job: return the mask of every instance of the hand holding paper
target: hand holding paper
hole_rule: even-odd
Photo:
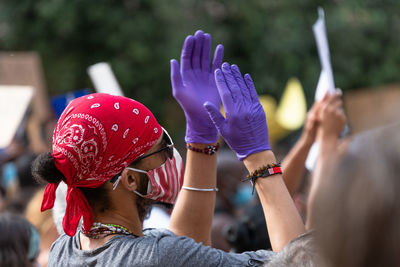
[[[321,101],[328,91],[332,95],[335,91],[335,87],[332,69],[331,65],[329,48],[327,36],[326,31],[325,21],[325,17],[324,12],[322,8],[318,8],[319,17],[316,22],[313,26],[313,30],[318,50],[319,57],[321,65],[321,71],[318,83],[315,94],[315,101]],[[317,158],[318,152],[318,145],[314,143],[309,153],[306,161],[306,165],[307,169],[312,170],[314,167]]]

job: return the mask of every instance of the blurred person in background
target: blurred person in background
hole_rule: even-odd
[[[216,200],[215,213],[219,213],[220,212],[229,214],[233,217],[237,211],[238,207],[243,205],[252,200],[251,189],[247,191],[241,188],[241,180],[245,177],[247,173],[245,167],[237,160],[236,156],[232,151],[225,149],[220,149],[218,154],[217,167],[217,186],[219,189]],[[247,183],[243,185],[252,188]]]
[[[310,194],[310,213],[308,225],[316,229],[316,239],[321,250],[322,262],[319,266],[398,266],[400,262],[400,257],[398,252],[400,236],[399,227],[400,214],[399,209],[400,200],[399,195],[400,185],[399,176],[400,148],[399,123],[370,131],[357,135],[350,141],[339,146],[338,137],[344,125],[345,121],[341,110],[326,108],[322,111],[321,117],[334,117],[334,120],[323,120],[319,135],[321,146],[318,165]]]
[[[36,229],[26,219],[19,215],[15,215],[10,213],[1,213],[0,216],[0,267],[12,267],[31,266],[33,267],[40,266],[37,261],[37,257],[39,253],[40,243],[40,239]]]
[[[39,189],[30,200],[25,210],[25,217],[38,231],[41,240],[40,245],[40,249],[39,254],[37,258],[38,263],[42,266],[47,266],[48,259],[51,245],[59,236],[56,226],[53,220],[52,211],[47,210],[39,213],[38,210],[40,210],[42,198],[44,193],[44,189]]]
[[[241,213],[235,219],[231,224],[227,225],[223,228],[223,235],[225,239],[231,246],[233,252],[240,253],[242,252],[263,249],[271,250],[272,248],[267,229],[266,221],[261,203],[257,196],[253,201],[248,203],[240,208]]]
[[[219,190],[216,199],[213,221],[212,222],[212,228],[211,239],[212,247],[224,250],[225,251],[230,251],[232,247],[226,239],[224,235],[225,229],[234,223],[239,211],[246,203],[252,199],[252,194],[241,189],[241,180],[246,174],[245,168],[237,159],[235,155],[232,151],[225,149],[220,149],[218,153],[217,168],[217,187]]]
[[[16,176],[10,179],[15,180],[15,191],[13,194],[9,194],[7,200],[7,210],[21,214],[23,214],[29,201],[40,188],[40,186],[35,180],[32,175],[31,170],[31,165],[33,161],[37,156],[27,151],[26,153],[20,156],[13,161],[10,165],[6,165],[9,169],[7,175]]]
[[[9,145],[0,151],[0,177],[1,185],[5,191],[5,205],[4,209],[16,213],[23,214],[28,202],[40,187],[38,183],[33,179],[31,171],[31,164],[39,153],[47,150],[50,142],[48,132],[49,128],[55,123],[52,119],[53,115],[51,112],[47,115],[48,120],[44,121],[42,125],[38,125],[34,115],[35,112],[46,113],[46,109],[41,110],[41,106],[32,104],[27,110],[22,120],[17,129],[13,139]],[[46,102],[46,99],[41,100]]]
[[[311,148],[316,139],[318,129],[320,122],[319,113],[320,107],[327,101],[325,99],[321,101],[315,102],[308,112],[306,118],[300,138],[297,141],[285,157],[282,164],[282,167],[284,171],[284,180],[289,192],[294,200],[296,206],[304,221],[306,221],[306,215],[307,199],[310,181],[309,180],[310,174],[306,169],[305,163]]]
[[[0,177],[1,185],[5,192],[5,202],[8,209],[14,212],[22,213],[25,207],[27,199],[31,197],[30,193],[32,193],[29,189],[22,192],[20,190],[19,175],[23,176],[25,173],[22,169],[24,169],[24,159],[19,160],[20,157],[24,157],[25,153],[29,154],[27,146],[28,142],[26,135],[26,127],[27,115],[25,117],[19,126],[11,143],[6,147],[0,150]],[[24,181],[28,181],[24,176],[22,186],[27,185]],[[32,176],[29,171],[30,178]],[[33,182],[33,178],[29,180]],[[18,170],[21,166],[21,171]]]

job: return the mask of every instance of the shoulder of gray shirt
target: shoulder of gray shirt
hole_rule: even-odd
[[[264,250],[240,253],[229,253],[203,245],[202,243],[197,243],[191,238],[183,236],[177,236],[172,232],[166,229],[144,229],[144,237],[136,238],[132,238],[132,236],[116,236],[109,240],[100,248],[90,251],[84,251],[80,250],[79,239],[79,232],[72,238],[66,235],[61,236],[52,246],[50,256],[58,259],[49,260],[49,266],[68,266],[68,261],[70,266],[78,266],[82,262],[87,266],[92,266],[87,262],[96,262],[102,266],[106,266],[109,264],[123,266],[125,264],[147,266],[223,266],[261,266],[265,263],[270,261],[276,254],[275,252]]]

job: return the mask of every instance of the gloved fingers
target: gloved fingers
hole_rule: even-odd
[[[201,58],[203,43],[204,39],[204,35],[203,31],[199,30],[195,33],[194,39],[195,39],[194,45],[194,49],[192,55],[192,68],[195,69],[200,69],[201,67]]]
[[[245,82],[241,73],[240,70],[237,65],[233,64],[231,67],[232,73],[235,78],[237,83],[238,83],[240,90],[241,93],[243,97],[244,103],[249,104],[251,103],[251,98],[250,93]]]
[[[216,127],[217,129],[221,129],[224,123],[225,119],[216,106],[215,108],[215,105],[208,101],[204,103],[203,106],[207,112],[210,118]]]
[[[204,36],[202,51],[201,56],[201,66],[202,70],[206,71],[210,71],[210,65],[211,47],[211,36],[207,33],[205,33]]]
[[[187,36],[184,42],[181,54],[181,72],[183,72],[192,68],[192,56],[194,45],[194,37],[190,35],[188,36]]]
[[[216,69],[221,68],[221,66],[224,54],[224,49],[223,45],[219,44],[216,48],[214,54],[214,56],[212,66],[212,72],[214,73]]]
[[[214,73],[216,85],[222,102],[224,106],[225,112],[232,110],[235,108],[231,93],[225,79],[225,77],[222,72],[221,69],[216,69]]]
[[[179,63],[174,59],[173,58],[170,62],[170,74],[172,89],[173,96],[176,97],[177,93],[184,87],[183,84],[181,75],[179,67]]]
[[[226,83],[230,92],[231,92],[231,96],[234,102],[237,102],[242,101],[242,96],[240,90],[239,85],[236,80],[232,72],[231,67],[228,63],[226,63],[226,62],[222,64],[222,71],[226,81]]]
[[[245,82],[247,86],[248,91],[251,98],[251,102],[254,104],[260,103],[259,102],[259,100],[258,95],[256,89],[254,85],[254,83],[250,75],[251,74],[245,74],[244,77]]]

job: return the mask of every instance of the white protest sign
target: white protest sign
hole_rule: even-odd
[[[21,123],[24,116],[33,96],[34,88],[30,86],[0,85],[0,124],[2,127],[2,131],[0,131],[0,148],[5,148],[10,144],[16,133],[18,128]]]
[[[325,96],[326,92],[335,93],[335,87],[332,68],[331,64],[329,46],[326,31],[324,10],[320,6],[318,9],[318,14],[319,16],[313,27],[314,36],[316,41],[318,52],[321,65],[321,71],[315,94],[315,101],[319,101]],[[317,143],[314,143],[311,148],[305,163],[308,170],[313,170],[316,162],[319,150]]]
[[[92,65],[88,69],[88,73],[94,85],[96,92],[101,93],[106,93],[114,95],[123,96],[123,93],[113,72],[109,64],[104,62],[103,62]]]
[[[335,87],[330,57],[329,46],[326,31],[324,10],[320,7],[318,10],[319,17],[313,27],[314,36],[316,41],[319,57],[321,65],[321,71],[316,91],[315,96],[315,100],[317,101],[321,100],[327,91],[330,91],[332,94],[335,90]]]

